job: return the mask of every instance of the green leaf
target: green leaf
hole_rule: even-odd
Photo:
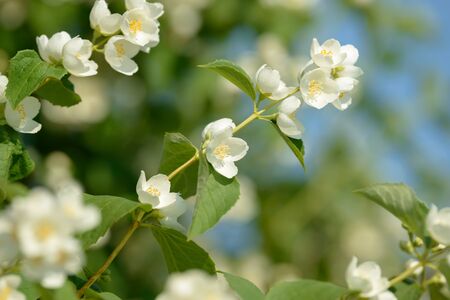
[[[197,151],[196,147],[185,137],[179,133],[166,133],[164,140],[162,159],[159,172],[163,174],[169,174],[188,161],[196,155]],[[185,198],[189,197],[195,194],[197,184],[198,162],[196,162],[174,177],[171,181],[171,191],[181,193],[182,197]]]
[[[74,92],[74,88],[72,84],[66,76],[61,80],[54,78],[48,78],[43,84],[43,85],[36,90],[35,93],[38,97],[46,100],[50,102],[55,105],[64,106],[72,106],[78,104],[81,100],[80,96]]]
[[[445,295],[444,296],[444,292],[447,288],[448,292],[450,292],[445,284],[441,284],[433,283],[429,285],[428,284],[428,288],[431,300],[447,300],[450,298]]]
[[[18,289],[19,291],[25,295],[27,300],[34,300],[38,299],[40,295],[38,286],[22,277],[21,279],[21,283]]]
[[[52,299],[55,300],[79,300],[79,299],[76,294],[76,290],[74,286],[71,282],[67,281],[62,287],[54,291]]]
[[[304,144],[302,139],[294,139],[287,136],[282,132],[274,120],[271,123],[282,138],[289,147],[296,157],[300,163],[304,170],[306,170],[304,159],[305,152],[304,148]]]
[[[188,241],[185,235],[175,230],[158,226],[152,226],[151,229],[154,236],[160,245],[162,249],[167,265],[169,272],[182,272],[191,269],[201,269],[211,274],[215,274],[216,272],[215,265],[208,253],[192,241]]]
[[[91,204],[97,206],[100,210],[102,219],[100,225],[90,231],[84,233],[79,236],[83,246],[85,249],[93,244],[106,233],[109,228],[123,217],[131,213],[141,206],[141,203],[129,200],[124,198],[111,196],[96,196],[85,194],[84,199],[86,204]]]
[[[210,169],[205,157],[201,154],[200,161],[197,189],[197,197],[191,226],[189,230],[188,237],[190,239],[205,232],[216,224],[224,214],[228,212],[236,202],[240,193],[239,184],[236,178],[230,179],[223,177],[212,169]]]
[[[13,108],[16,108],[19,103],[26,97],[30,95],[34,92],[45,82],[47,78],[53,78],[60,79],[67,74],[66,70],[61,67],[52,65],[40,59],[39,55],[34,50],[24,50],[19,52],[11,59],[8,74],[9,82],[6,91],[6,97]]]
[[[217,60],[205,65],[201,65],[198,67],[206,68],[216,72],[228,80],[239,88],[254,100],[256,99],[256,93],[249,75],[239,66],[227,60]]]
[[[446,258],[444,258],[439,264],[439,269],[442,274],[443,274],[449,284],[450,282],[450,266]]]
[[[347,290],[341,287],[328,283],[311,280],[298,280],[300,281],[284,282],[280,283],[271,288],[267,295],[265,299],[268,300],[297,300],[301,299],[310,300],[336,300],[347,292]]]
[[[227,281],[233,290],[240,296],[241,300],[264,300],[264,294],[251,282],[243,278],[228,273],[222,272],[224,275]]]
[[[122,299],[117,296],[117,295],[107,292],[103,292],[98,295],[102,298],[100,299],[107,300],[120,300]]]
[[[8,181],[14,181],[19,180],[29,175],[34,169],[34,163],[31,159],[28,153],[22,144],[18,133],[8,126],[0,126],[0,202],[6,197],[6,192]]]
[[[399,219],[410,231],[423,238],[426,234],[425,221],[429,209],[426,204],[419,200],[413,190],[404,184],[380,184],[358,190],[356,192],[383,207]]]
[[[416,284],[411,284],[409,285],[404,283],[400,283],[395,286],[396,291],[395,294],[398,300],[418,300],[422,297],[423,292],[420,287]]]

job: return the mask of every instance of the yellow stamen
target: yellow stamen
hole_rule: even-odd
[[[136,20],[134,19],[129,22],[129,29],[131,33],[135,34],[140,31],[142,30],[142,21],[140,20]]]
[[[214,149],[213,153],[218,159],[222,160],[230,154],[230,150],[231,150],[229,146],[224,144],[222,144],[220,145]]]
[[[322,84],[316,80],[310,80],[308,86],[308,94],[311,96],[313,96],[321,92],[322,90]]]
[[[153,187],[149,187],[146,191],[152,195],[152,196],[159,197],[161,194],[159,190],[157,188]]]
[[[20,117],[22,120],[26,118],[26,112],[24,106],[21,104],[20,103],[16,110],[19,113]]]
[[[0,291],[0,300],[8,300],[12,291],[12,289],[8,286],[3,287]]]
[[[114,44],[117,55],[120,57],[125,55],[125,50],[123,44],[117,43]]]
[[[340,98],[338,99],[342,99],[345,95],[345,93],[344,92],[340,92],[338,97]]]
[[[321,55],[326,56],[332,56],[333,54],[333,52],[329,50],[323,49],[322,49],[320,53]]]
[[[51,237],[55,231],[53,227],[50,223],[43,221],[42,223],[38,224],[38,225],[35,232],[37,237],[39,241],[44,241]]]

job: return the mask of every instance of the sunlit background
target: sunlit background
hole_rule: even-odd
[[[29,185],[51,185],[63,178],[81,182],[87,193],[117,195],[136,200],[135,185],[141,168],[151,175],[158,170],[164,132],[180,132],[199,144],[201,129],[209,122],[222,117],[231,117],[237,124],[252,111],[251,100],[214,74],[195,66],[219,58],[227,58],[241,65],[253,76],[259,66],[265,63],[279,69],[286,83],[295,83],[297,72],[308,59],[311,40],[315,36],[321,41],[332,38],[355,45],[360,51],[359,65],[366,71],[353,105],[346,112],[339,112],[331,106],[321,110],[303,107],[298,115],[306,128],[305,137],[307,172],[302,170],[295,158],[273,129],[264,122],[252,124],[240,134],[250,144],[250,152],[240,164],[241,199],[220,224],[197,241],[210,251],[220,269],[244,276],[265,290],[278,280],[302,277],[344,283],[344,269],[353,255],[382,263],[386,275],[397,274],[407,258],[398,250],[398,241],[407,238],[399,223],[375,205],[355,196],[351,191],[378,182],[404,182],[412,186],[423,200],[441,206],[450,204],[450,36],[448,32],[450,4],[447,0],[187,0],[163,0],[166,12],[161,21],[161,44],[148,55],[140,54],[137,59],[141,70],[131,78],[116,73],[98,56],[99,76],[86,79],[72,78],[84,102],[72,108],[59,108],[46,103],[39,117],[44,129],[38,134],[23,137],[37,163],[37,171],[25,182]],[[27,48],[36,49],[35,36],[64,30],[91,39],[88,17],[92,2],[79,0],[0,0],[0,72],[5,73],[10,58],[19,50]],[[161,290],[167,276],[163,256],[149,231],[141,230],[133,239],[111,269],[110,279],[104,277],[99,284],[127,299],[152,299]],[[128,220],[123,220],[99,249],[90,251],[86,273],[95,271],[125,231]],[[125,9],[122,0],[110,1],[112,10],[121,12]]]

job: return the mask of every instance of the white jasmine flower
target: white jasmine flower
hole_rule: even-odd
[[[42,59],[49,63],[55,64],[59,64],[62,62],[63,54],[63,48],[71,39],[70,35],[67,32],[63,31],[55,34],[49,39],[46,35],[42,35],[36,38],[39,53]]]
[[[235,162],[243,158],[246,154],[249,148],[246,142],[242,139],[233,137],[233,129],[235,128],[235,124],[227,119],[222,119],[209,124],[204,131],[204,136],[208,137],[206,148],[206,157],[207,159],[218,173],[228,178],[232,178],[237,175],[238,171]]]
[[[276,121],[278,126],[283,133],[288,136],[295,139],[299,139],[302,137],[304,129],[301,123],[297,120],[295,115],[301,104],[301,102],[296,96],[292,96],[282,101],[278,108],[279,112]]]
[[[3,300],[26,300],[26,296],[17,290],[21,282],[21,278],[19,276],[15,275],[6,275],[1,277],[0,278],[0,299]]]
[[[378,264],[370,261],[357,265],[358,261],[356,257],[353,258],[347,269],[346,274],[346,280],[350,290],[359,291],[361,297],[369,298],[377,296],[386,291],[389,286],[389,282],[387,278],[383,277],[382,278],[381,269]]]
[[[145,172],[142,170],[136,187],[136,191],[138,195],[140,202],[144,203],[151,204],[154,209],[160,209],[168,206],[176,201],[177,193],[170,193],[170,188],[171,184],[167,176],[162,174],[155,175],[148,180],[146,178]]]
[[[140,47],[126,40],[124,36],[112,36],[109,40],[105,46],[105,58],[112,68],[121,73],[127,75],[132,75],[138,71],[138,65],[131,59],[139,53]]]
[[[105,0],[96,0],[92,9],[90,13],[90,22],[91,28],[99,32],[104,35],[112,35],[120,30],[120,25],[122,20],[122,16],[116,13],[112,14],[108,8],[108,5]]]
[[[216,121],[209,123],[204,129],[202,133],[202,138],[205,139],[209,139],[213,136],[225,130],[229,130],[234,131],[232,130],[236,127],[232,119],[228,118],[223,118]]]
[[[330,39],[326,41],[321,45],[319,44],[318,39],[314,38],[311,45],[310,54],[313,61],[317,66],[325,68],[331,68],[340,64],[346,59],[347,55],[342,49],[339,41],[334,39]]]
[[[122,22],[121,27],[122,32],[126,39],[132,43],[145,48],[149,47],[148,44],[153,46],[159,43],[159,23],[156,19],[152,18],[152,14],[150,10],[146,8],[141,8],[137,7],[139,8],[134,8],[124,13]]]
[[[316,69],[306,73],[301,80],[300,85],[300,90],[305,103],[315,108],[320,109],[324,107],[328,104],[334,102],[339,96],[339,86],[334,80],[330,78],[330,75],[328,71],[323,69]]]
[[[217,277],[210,275],[203,271],[197,270],[190,270],[183,273],[173,273],[169,278],[166,284],[165,289],[155,300],[206,300],[210,299],[231,300],[236,300],[238,299],[224,281],[220,281]]]
[[[8,78],[0,73],[0,104],[3,103],[5,103],[7,100],[5,94],[8,83]]]
[[[96,75],[98,66],[93,60],[89,60],[92,54],[92,49],[93,45],[90,41],[79,38],[81,37],[76,37],[71,40],[67,42],[63,49],[63,65],[68,72],[75,76],[84,77]]]
[[[41,124],[33,120],[34,116],[35,118],[39,112],[41,105],[40,101],[33,97],[27,97],[21,101],[15,109],[7,102],[5,108],[5,118],[7,123],[14,129],[19,132],[24,133],[37,133],[42,128]]]
[[[125,3],[127,10],[131,10],[137,8],[145,9],[148,10],[150,18],[155,19],[155,20],[161,17],[164,13],[164,6],[160,3],[154,2],[156,3],[150,3],[145,0],[125,0]]]
[[[150,3],[145,0],[126,0],[125,2],[127,10],[137,9],[135,8],[145,9],[147,10],[150,17],[154,20],[158,27],[159,27],[159,22],[157,21],[164,13],[164,6],[160,3]],[[148,43],[140,48],[144,53],[149,53],[151,48],[156,47],[159,43],[159,36],[157,39],[153,39]]]
[[[85,205],[83,199],[83,191],[80,185],[72,180],[59,187],[57,191],[57,200],[63,216],[68,224],[76,232],[81,232],[93,229],[101,222],[101,216],[99,210],[94,205]]]
[[[178,218],[185,213],[187,209],[187,205],[184,199],[177,195],[176,196],[176,201],[172,203],[167,206],[160,209],[159,211],[162,217],[159,221],[163,226],[171,228],[180,231],[184,231],[184,227],[178,223]]]
[[[278,100],[282,99],[286,97],[290,94],[294,92],[295,88],[291,87],[287,87],[285,83],[281,79],[280,72],[266,65],[264,65],[256,72],[256,85],[260,92],[270,99],[273,100]]]
[[[427,217],[426,222],[427,228],[429,232],[433,239],[442,244],[450,247],[450,207],[447,207],[440,210],[434,205],[432,205]]]

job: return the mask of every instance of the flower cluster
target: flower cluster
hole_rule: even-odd
[[[210,299],[233,300],[239,299],[235,295],[229,288],[225,282],[221,281],[216,277],[199,270],[191,270],[183,273],[176,273],[170,276],[166,284],[165,290],[155,299],[158,300],[205,300]]]
[[[150,3],[145,0],[125,0],[127,10],[123,15],[116,13],[111,13],[105,0],[96,0],[90,14],[90,26],[95,30],[93,42],[77,37],[72,38],[68,33],[63,31],[55,34],[49,38],[45,35],[37,37],[38,50],[43,60],[49,63],[63,66],[70,74],[80,77],[92,76],[97,74],[98,66],[91,58],[93,51],[103,52],[106,60],[114,70],[126,75],[132,75],[137,72],[138,66],[132,59],[141,51],[148,53],[154,47],[159,44],[159,23],[158,19],[164,12],[162,3]],[[92,43],[100,39],[96,45]]]
[[[264,64],[258,71],[256,75],[256,85],[258,89],[264,97],[274,101],[284,101],[279,107],[279,113],[277,119],[277,123],[281,131],[288,136],[296,139],[301,138],[303,131],[302,125],[296,120],[295,115],[301,104],[300,96],[306,104],[315,108],[320,109],[331,103],[339,110],[344,110],[348,108],[352,102],[352,98],[351,94],[358,82],[357,78],[363,74],[362,70],[355,65],[359,56],[358,50],[352,45],[347,45],[341,46],[338,40],[330,39],[321,45],[315,38],[312,43],[310,52],[311,59],[299,73],[299,87],[288,87],[282,79],[280,73],[276,70]],[[299,96],[293,95],[300,90]]]
[[[100,223],[100,214],[97,208],[84,205],[81,190],[77,185],[71,185],[60,189],[54,194],[43,188],[36,188],[30,191],[27,196],[16,198],[8,209],[0,215],[0,266],[9,266],[19,261],[22,273],[31,280],[40,282],[45,288],[58,288],[64,283],[68,274],[73,274],[81,270],[84,260],[84,253],[79,242],[75,237],[76,234],[92,229]]]
[[[157,217],[162,225],[171,228],[182,231],[185,229],[180,223],[179,225],[177,218],[186,212],[187,206],[184,199],[179,194],[170,192],[171,183],[166,175],[160,174],[154,176],[147,180],[144,171],[141,171],[141,174],[137,183],[136,190],[140,203],[150,204],[152,208],[158,211]]]
[[[359,292],[359,296],[371,300],[397,300],[396,296],[391,292],[387,290],[389,287],[389,283],[388,279],[382,276],[380,266],[374,262],[369,261],[358,265],[358,259],[354,256],[346,271],[346,281],[349,288],[353,291]]]
[[[27,97],[21,101],[21,102],[14,110],[12,107],[6,97],[5,93],[8,83],[8,78],[5,76],[0,74],[0,105],[5,105],[4,110],[4,117],[7,124],[17,131],[23,133],[35,133],[39,131],[42,127],[40,123],[36,122],[33,118],[36,117],[39,112],[41,105],[38,99],[31,97]]]

